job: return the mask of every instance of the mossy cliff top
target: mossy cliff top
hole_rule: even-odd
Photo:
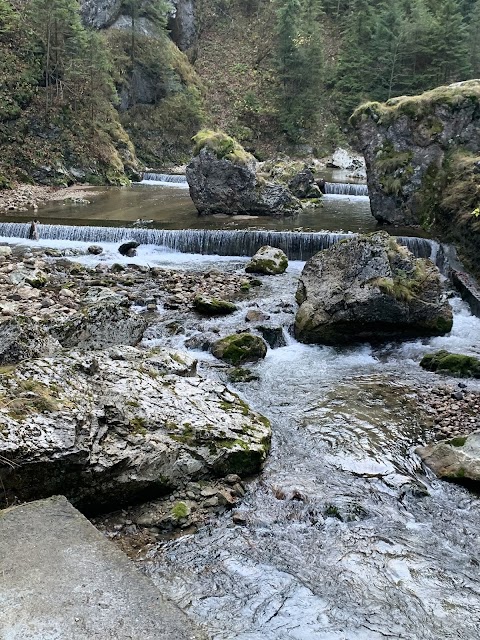
[[[193,138],[195,144],[194,151],[196,157],[202,149],[206,148],[215,154],[218,159],[225,159],[235,164],[246,165],[256,162],[255,158],[242,147],[235,139],[220,131],[216,131],[204,129],[198,132]]]
[[[445,107],[453,113],[466,108],[478,108],[480,104],[480,80],[471,80],[467,81],[439,87],[416,96],[403,96],[392,98],[385,103],[375,102],[368,102],[358,107],[350,118],[350,123],[355,127],[368,118],[372,118],[378,124],[383,124],[387,125],[404,116],[417,120],[427,117],[436,111],[436,107]]]

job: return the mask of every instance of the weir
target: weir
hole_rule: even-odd
[[[361,196],[368,196],[368,189],[367,185],[363,184],[337,183],[333,183],[325,182],[325,195],[335,195],[352,196],[356,197]]]
[[[169,173],[143,173],[143,182],[156,182],[171,184],[176,184],[187,185],[187,177],[183,175],[176,175]]]
[[[59,240],[96,243],[101,242],[117,243],[134,240],[144,245],[155,245],[167,251],[195,254],[231,256],[252,256],[261,246],[268,245],[282,249],[291,260],[306,260],[319,251],[325,249],[342,240],[354,237],[356,234],[345,234],[329,232],[290,232],[259,230],[171,230],[112,227],[80,226],[38,224],[39,238],[47,240]],[[436,263],[439,255],[439,244],[432,240],[415,237],[396,237],[397,241],[408,248],[416,257],[429,258]],[[0,237],[28,239],[30,223],[5,223],[0,223]]]

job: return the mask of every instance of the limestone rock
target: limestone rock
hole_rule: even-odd
[[[297,301],[300,306],[295,319],[295,334],[299,340],[306,343],[338,344],[360,341],[378,341],[415,336],[442,335],[451,331],[453,319],[452,311],[444,296],[439,271],[430,261],[416,258],[386,233],[380,232],[343,241],[317,254],[307,262],[301,276],[297,292]]]
[[[80,0],[82,17],[86,25],[98,29],[102,29],[109,26],[117,19],[121,12],[123,5],[123,0]]]
[[[263,339],[258,336],[247,333],[241,333],[228,336],[217,341],[211,346],[211,351],[214,356],[224,361],[237,367],[248,362],[254,362],[264,358],[267,353],[267,346]]]
[[[193,307],[200,313],[207,316],[217,316],[228,315],[236,311],[237,309],[236,305],[228,301],[206,296],[198,295],[194,298]]]
[[[284,185],[267,181],[257,175],[257,164],[255,158],[244,150],[236,141],[222,133],[205,131],[198,134],[195,138],[196,143],[195,156],[187,167],[186,174],[192,199],[199,213],[203,215],[217,213],[232,214],[267,215],[274,216],[291,215],[301,211],[301,206],[299,202]]]
[[[44,327],[30,318],[22,316],[17,316],[0,321],[0,364],[5,365],[9,365],[17,363],[23,360],[53,355],[61,349],[61,346],[57,340],[49,335]]]
[[[95,245],[90,245],[87,250],[89,254],[95,255],[99,255],[103,253],[103,249],[101,246]]]
[[[362,171],[365,167],[365,162],[362,157],[344,148],[337,148],[332,156],[331,160],[328,162],[327,166],[337,169],[355,171]]]
[[[423,447],[418,448],[417,452],[427,466],[431,468],[439,478],[464,484],[469,482],[480,483],[480,431],[476,431],[465,437],[460,437],[446,441],[442,441]]]
[[[135,345],[140,342],[147,324],[144,317],[129,310],[124,304],[123,298],[119,296],[110,296],[102,300],[88,305],[77,314],[65,321],[54,325],[50,332],[65,348],[96,349],[102,349],[116,345]]]
[[[282,250],[269,246],[265,246],[260,248],[247,265],[245,269],[247,273],[254,273],[268,275],[274,275],[284,273],[288,266],[288,259],[286,255]]]
[[[259,470],[267,454],[270,440],[270,427],[267,420],[254,413],[222,384],[199,376],[186,377],[175,374],[177,360],[189,358],[181,354],[171,353],[172,371],[158,369],[158,357],[132,347],[117,348],[90,354],[75,352],[56,357],[23,362],[7,375],[0,375],[0,469],[2,477],[2,499],[9,500],[14,496],[24,501],[62,493],[83,509],[97,510],[130,503],[145,496],[160,495],[186,481],[233,473],[248,475]]]
[[[432,224],[437,214],[436,208],[443,195],[441,185],[445,178],[444,169],[455,150],[476,155],[480,152],[480,81],[474,80],[432,90],[418,96],[405,96],[391,99],[386,103],[368,103],[358,108],[350,120],[357,130],[366,162],[368,183],[372,212],[379,221],[398,224]]]

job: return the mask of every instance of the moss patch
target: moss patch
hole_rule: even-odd
[[[198,155],[202,149],[206,148],[215,154],[218,159],[225,159],[235,164],[246,165],[255,162],[255,158],[242,147],[235,139],[220,131],[216,131],[205,129],[197,133],[193,138],[195,144],[194,149],[194,155]]]
[[[216,342],[212,346],[212,352],[214,356],[234,366],[238,366],[248,362],[256,361],[265,357],[267,352],[267,348],[265,342],[258,336],[246,333],[228,336]]]
[[[451,353],[443,350],[436,353],[424,355],[419,365],[426,370],[442,374],[447,374],[463,377],[467,377],[480,378],[480,359],[474,357]]]

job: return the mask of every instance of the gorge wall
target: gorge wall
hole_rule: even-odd
[[[480,270],[479,244],[480,240],[480,179],[480,81],[474,80],[435,89],[418,96],[394,98],[385,103],[367,103],[357,109],[351,119],[352,125],[356,128],[366,161],[372,213],[381,222],[400,225],[419,225],[439,232],[445,240],[455,243],[468,267],[478,274]]]

